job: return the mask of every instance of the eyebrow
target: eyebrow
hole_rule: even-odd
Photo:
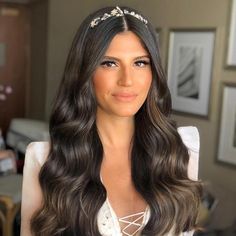
[[[150,56],[148,55],[144,55],[136,57],[135,56],[134,60],[145,58],[151,59],[150,58]],[[120,59],[112,56],[104,56],[104,59],[111,59],[115,60],[120,61]]]

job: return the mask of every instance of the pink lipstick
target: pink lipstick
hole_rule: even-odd
[[[130,93],[117,93],[112,96],[114,96],[116,100],[124,102],[129,102],[134,100],[137,96],[136,94]]]

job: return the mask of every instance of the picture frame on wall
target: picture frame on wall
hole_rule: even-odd
[[[213,57],[215,34],[215,30],[171,30],[169,38],[168,67],[168,83],[172,98],[172,106],[174,111],[187,113],[207,117],[208,115],[211,80]]]
[[[236,86],[234,85],[225,84],[223,87],[223,99],[222,103],[221,120],[219,136],[219,141],[218,150],[217,161],[236,166],[236,101]]]
[[[227,58],[227,63],[226,61],[227,66],[231,67],[235,67],[236,65],[236,0],[232,0],[231,7],[231,13],[229,29],[228,47]]]

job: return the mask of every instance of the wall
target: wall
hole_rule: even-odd
[[[106,0],[96,1],[60,0],[50,0],[48,29],[47,82],[46,101],[45,114],[48,119],[50,112],[51,102],[55,94],[56,89],[61,78],[66,58],[73,36],[81,21],[92,11],[102,6],[109,4],[115,5],[117,4],[122,5],[123,4],[135,7],[148,16],[155,26],[161,29],[161,47],[163,63],[166,67],[168,44],[169,28],[215,29],[215,43],[212,74],[212,82],[210,94],[210,104],[209,117],[206,119],[192,116],[174,115],[174,118],[178,121],[179,125],[193,125],[198,127],[201,137],[200,170],[199,174],[201,179],[211,181],[220,191],[229,192],[236,197],[236,169],[216,163],[215,161],[219,135],[219,127],[221,104],[221,89],[220,84],[227,81],[236,83],[236,70],[226,68],[225,63],[228,35],[231,0],[168,0],[144,1],[139,0],[110,1]],[[229,209],[233,214],[234,210]]]
[[[30,75],[31,81],[29,90],[30,90],[29,113],[28,111],[27,117],[34,119],[38,119],[43,120],[45,117],[46,88],[46,81],[47,59],[47,34],[48,0],[42,0],[37,2],[36,2],[29,5],[31,17],[31,46],[30,50],[31,54],[31,68]]]

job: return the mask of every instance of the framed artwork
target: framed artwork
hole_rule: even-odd
[[[223,88],[223,100],[222,104],[221,121],[219,139],[218,152],[217,159],[218,161],[234,165],[236,166],[236,101],[236,86],[225,85]]]
[[[231,11],[231,18],[230,23],[229,38],[228,47],[227,62],[227,66],[236,66],[236,0],[232,0]]]
[[[215,32],[213,31],[202,31],[186,30],[184,31],[174,30],[170,32],[169,42],[168,65],[168,83],[172,97],[172,104],[173,110],[202,116],[208,116],[209,97],[210,91],[213,55]]]

